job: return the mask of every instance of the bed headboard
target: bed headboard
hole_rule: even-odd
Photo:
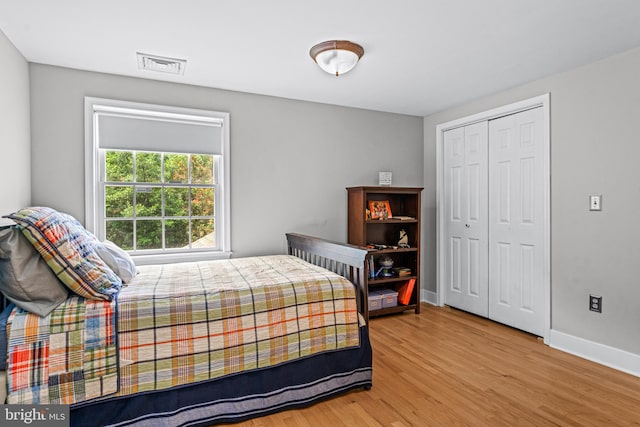
[[[288,253],[315,265],[328,269],[344,277],[356,285],[358,301],[358,309],[368,321],[368,302],[366,298],[366,278],[368,274],[367,254],[368,250],[362,247],[295,233],[287,233]]]

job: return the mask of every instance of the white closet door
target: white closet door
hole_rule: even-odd
[[[448,305],[487,317],[488,313],[488,223],[487,209],[488,197],[487,144],[488,126],[486,121],[461,128],[453,129],[444,133],[444,176],[445,228],[446,249],[445,260],[446,268],[445,275],[446,291],[445,298]]]
[[[544,186],[543,108],[534,109],[491,120],[489,124],[489,272],[489,318],[534,334],[543,335],[545,310],[544,302]]]

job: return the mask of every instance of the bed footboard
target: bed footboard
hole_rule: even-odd
[[[321,238],[292,233],[287,233],[288,253],[315,265],[328,269],[346,278],[356,286],[357,292],[358,310],[368,322],[368,316],[366,280],[368,273],[368,266],[366,259],[368,250],[358,246],[326,240]]]

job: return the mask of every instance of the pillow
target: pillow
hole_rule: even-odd
[[[6,326],[7,326],[8,319],[15,305],[10,303],[0,314],[0,370],[6,370],[7,362],[8,341],[7,332]],[[4,400],[0,400],[1,403],[4,403]]]
[[[24,310],[44,317],[60,304],[68,298],[68,291],[47,265],[35,249],[22,234],[19,228],[17,226],[0,229],[0,291],[13,303]]]
[[[100,245],[96,246],[96,252],[105,263],[113,270],[115,274],[119,276],[123,283],[127,284],[135,277],[138,272],[134,262],[129,254],[111,241],[106,240]]]
[[[19,224],[22,228],[23,233],[40,254],[47,264],[60,280],[73,292],[88,299],[97,300],[109,300],[118,292],[122,285],[122,281],[104,262],[96,253],[95,248],[100,243],[94,235],[89,232],[73,217],[46,207],[29,207],[7,216]]]

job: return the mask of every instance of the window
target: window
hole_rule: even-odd
[[[100,155],[105,172],[105,179],[99,189],[105,200],[105,238],[134,253],[146,250],[164,250],[206,248],[220,249],[215,233],[215,187],[214,170],[219,156],[200,154],[187,154],[133,151],[104,150],[104,163]]]
[[[226,257],[230,256],[228,114],[208,111],[176,108],[86,97],[87,155],[86,160],[87,181],[86,196],[86,226],[101,240],[111,240],[129,252],[140,264]]]

